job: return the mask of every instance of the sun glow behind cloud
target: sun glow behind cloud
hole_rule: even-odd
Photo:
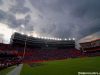
[[[33,37],[39,37],[38,33],[34,32],[32,34]]]
[[[14,29],[9,28],[8,25],[1,23],[0,24],[0,36],[1,34],[0,38],[1,36],[0,40],[2,40],[4,44],[5,43],[9,43],[10,41],[11,36],[14,32],[18,32],[20,31],[18,31]],[[27,33],[21,32],[19,33],[22,33],[28,35],[28,34],[34,37],[39,37],[39,34],[33,31],[32,33]],[[22,27],[24,27],[23,24]],[[2,37],[3,37],[3,38],[2,39]]]
[[[0,34],[4,35],[3,36],[3,39],[2,39],[4,43],[9,43],[11,35],[12,35],[13,31],[13,29],[9,28],[6,24],[0,23]]]
[[[88,42],[93,40],[100,39],[100,32],[96,32],[96,33],[89,35],[79,40],[79,42]]]

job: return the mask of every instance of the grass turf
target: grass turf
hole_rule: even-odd
[[[40,64],[44,64],[43,65],[39,65],[39,66],[32,67],[26,64],[24,64],[20,75],[78,75],[78,72],[100,72],[100,57],[90,57],[86,58],[80,58],[70,59],[58,61],[54,61],[44,62]]]
[[[5,75],[13,69],[14,69],[14,66],[10,67],[9,67],[0,71],[0,75]]]

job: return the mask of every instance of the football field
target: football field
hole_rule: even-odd
[[[53,61],[38,63],[28,64],[24,64],[21,71],[20,75],[78,75],[78,72],[100,72],[100,57],[88,57],[84,58],[77,58],[71,59],[61,60]]]

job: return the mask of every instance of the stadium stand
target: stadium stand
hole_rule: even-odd
[[[9,63],[13,65],[23,62],[37,62],[44,61],[55,60],[59,60],[71,58],[83,57],[92,56],[99,56],[100,54],[100,39],[89,42],[81,43],[80,44],[81,47],[80,50],[77,50],[75,47],[75,40],[61,40],[40,38],[33,37],[25,35],[23,35],[19,33],[15,33],[11,36],[10,43],[11,44],[6,44],[0,43],[0,48],[1,54],[0,54],[1,56],[3,51],[4,52],[3,56],[4,58],[0,59],[0,64],[2,65],[6,64],[5,65],[8,66],[7,64],[9,64]],[[11,59],[10,62],[6,61],[4,61],[5,57],[6,56],[9,54],[11,54],[11,56],[15,58],[15,60]],[[15,55],[17,56],[12,56]],[[9,59],[8,57],[7,60]],[[5,53],[6,51],[6,54]]]
[[[19,33],[15,33],[11,36],[11,39],[10,43],[13,48],[18,51],[18,56],[24,57],[23,56],[24,51],[25,49],[25,53],[24,60],[29,61],[40,61],[55,60],[62,59],[71,58],[78,57],[77,55],[81,54],[80,53],[76,48],[75,50],[75,40],[70,40],[72,39],[68,40],[64,40],[58,39],[59,40],[55,39],[46,39],[46,37],[44,38],[33,37],[25,35]]]
[[[9,67],[13,65],[17,65],[21,63],[21,59],[19,58],[15,52],[16,51],[10,51],[11,48],[12,47],[4,44],[0,44],[0,70],[4,69],[5,68]]]
[[[81,45],[80,49],[83,53],[84,56],[100,56],[100,39],[95,39],[97,40],[94,40],[87,42],[80,43],[80,47]]]

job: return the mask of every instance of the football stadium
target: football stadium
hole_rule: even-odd
[[[100,0],[0,0],[0,75],[100,75]]]
[[[79,71],[80,72],[99,72],[100,68],[100,48],[100,39],[93,40],[89,42],[80,43],[80,50],[76,49],[75,46],[75,38],[68,38],[70,39],[64,38],[66,39],[57,38],[39,37],[34,37],[23,34],[16,32],[13,34],[12,35],[10,40],[10,44],[5,44],[1,43],[0,46],[0,74],[3,75],[12,75],[10,74],[14,75],[15,73],[15,72],[19,75],[77,75]]]

